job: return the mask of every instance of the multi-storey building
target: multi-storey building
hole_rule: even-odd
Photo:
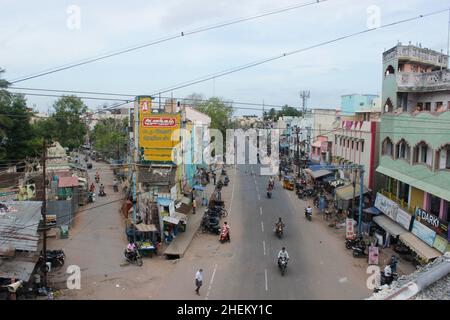
[[[315,108],[312,110],[313,120],[313,128],[312,137],[311,152],[310,157],[313,162],[324,164],[331,162],[331,154],[332,144],[335,128],[336,130],[337,123],[340,119],[340,110],[336,109],[329,109]]]
[[[380,125],[380,164],[376,171],[380,173],[383,188],[377,196],[378,206],[389,216],[401,224],[417,238],[410,235],[404,236],[404,242],[416,249],[422,245],[422,256],[436,254],[436,250],[423,249],[423,242],[443,252],[448,249],[450,238],[448,231],[450,219],[450,71],[447,67],[448,63],[448,56],[436,51],[410,45],[400,44],[383,53],[383,82],[382,100],[383,112]],[[412,217],[408,228],[408,214]],[[416,238],[421,239],[422,243],[418,242]]]
[[[342,114],[339,126],[334,132],[333,155],[333,163],[341,165],[350,164],[354,164],[363,165],[365,170],[364,179],[364,184],[367,188],[372,189],[376,188],[374,180],[374,172],[378,165],[379,127],[378,115],[380,114],[381,110],[379,103],[379,99],[377,95],[364,95],[354,94],[341,96],[341,102]],[[349,180],[356,179],[359,181],[359,171],[355,178],[350,170],[344,173]]]

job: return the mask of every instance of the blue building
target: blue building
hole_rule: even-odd
[[[375,103],[375,99],[379,98],[379,96],[374,94],[352,94],[346,95],[341,96],[341,108],[342,116],[354,116],[358,112],[370,112],[373,108]]]

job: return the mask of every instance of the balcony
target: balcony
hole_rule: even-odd
[[[442,70],[425,73],[397,73],[397,83],[399,91],[410,92],[432,92],[437,91],[450,90],[450,70]]]
[[[382,189],[380,192],[380,193],[398,204],[400,208],[409,213],[412,215],[414,215],[415,209],[416,208],[412,207],[406,202],[402,199],[400,199],[394,194]]]
[[[448,63],[448,56],[442,53],[428,49],[415,46],[411,45],[405,46],[399,45],[387,51],[383,55],[383,61],[384,63],[395,58],[399,60],[404,60],[413,61],[417,62],[436,66],[446,68]]]

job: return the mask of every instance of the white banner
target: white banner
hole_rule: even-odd
[[[390,218],[395,221],[397,221],[398,204],[386,197],[379,193],[378,192],[376,198],[375,203],[375,207],[377,208]]]
[[[396,220],[397,224],[398,223],[407,230],[409,231],[412,215],[408,214],[407,212],[399,208],[398,208]]]

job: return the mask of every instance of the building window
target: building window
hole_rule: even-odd
[[[406,141],[403,139],[402,139],[397,143],[396,148],[396,159],[400,159],[409,160],[410,154],[410,148]]]
[[[432,160],[432,151],[430,147],[424,142],[422,140],[414,149],[413,162],[416,163],[420,163],[427,164],[431,166]]]
[[[431,102],[427,102],[426,101],[424,110],[427,111],[431,111]]]
[[[358,151],[359,145],[359,141],[357,141],[356,144],[356,151]]]
[[[340,137],[340,146],[342,146],[343,139],[344,138]]]
[[[354,148],[354,142],[352,139],[351,146],[352,151]]]
[[[395,71],[392,65],[389,65],[386,70],[385,73],[386,76],[393,74],[395,74]]]
[[[445,209],[444,214],[447,216],[444,216],[444,219],[448,222],[450,223],[450,202],[444,200],[444,211]]]
[[[362,139],[361,144],[361,152],[364,152],[364,142]]]
[[[444,111],[443,108],[443,102],[436,102],[436,112],[440,112]]]
[[[339,137],[335,136],[335,143],[337,146],[337,142],[338,138]]]
[[[436,155],[438,158],[438,164],[437,168],[440,169],[450,169],[450,144],[448,144],[444,146],[436,153]]]
[[[382,155],[393,156],[393,144],[389,137],[388,137],[384,139],[382,145]]]
[[[437,216],[439,216],[440,209],[440,205],[441,199],[431,194],[429,194],[429,212],[434,215]]]
[[[350,141],[351,140],[347,139],[347,148],[351,147],[350,146]]]

